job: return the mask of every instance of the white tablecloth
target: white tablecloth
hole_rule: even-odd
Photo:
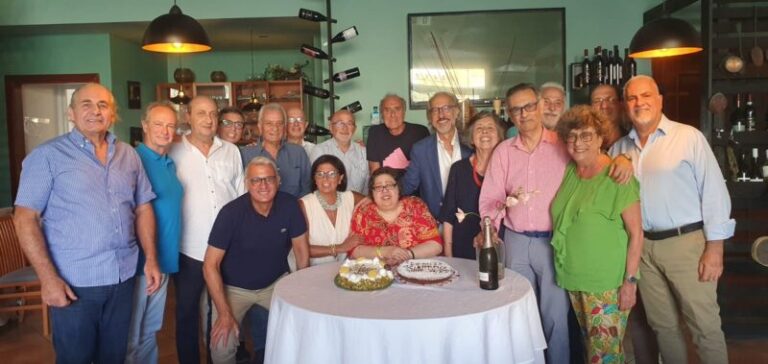
[[[477,262],[470,260],[441,257],[460,273],[460,279],[442,287],[429,287],[396,283],[384,290],[369,292],[349,291],[336,287],[333,281],[340,263],[332,263],[311,267],[286,276],[278,282],[275,288],[270,310],[266,352],[266,363],[363,363],[367,364],[436,363],[544,363],[543,352],[546,344],[542,330],[535,296],[528,280],[508,269],[497,291],[480,290],[477,278]]]

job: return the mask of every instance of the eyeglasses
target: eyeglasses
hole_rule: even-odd
[[[318,171],[313,175],[317,178],[333,179],[340,175],[340,173],[336,171]]]
[[[454,111],[452,110],[458,106],[456,105],[443,105],[445,106],[435,107],[429,108],[428,110],[431,115],[446,114],[452,111]]]
[[[377,186],[373,186],[372,190],[377,193],[381,193],[386,191],[390,191],[394,189],[397,185],[397,183],[393,183],[389,184],[386,184]]]
[[[304,122],[304,118],[300,117],[289,117],[288,119],[288,123],[302,123]]]
[[[220,123],[223,127],[234,127],[238,129],[242,129],[244,126],[244,122],[240,121],[234,121],[226,119],[222,119]]]
[[[590,143],[593,139],[595,135],[595,133],[590,131],[584,131],[586,132],[576,133],[571,133],[567,135],[566,142],[569,144],[575,144],[575,143],[577,139],[586,144],[586,143]]]
[[[617,98],[612,96],[611,97],[599,98],[592,99],[591,104],[595,106],[597,106],[603,104],[604,102],[609,103],[615,103],[617,100]]]
[[[249,184],[253,186],[255,186],[260,184],[275,185],[277,181],[277,177],[275,176],[268,176],[266,177],[255,177],[248,179]]]
[[[508,114],[513,117],[518,117],[522,115],[523,110],[528,113],[534,112],[536,110],[539,100],[532,102],[519,107],[512,107],[508,109]]]
[[[332,123],[331,121],[331,126],[338,128],[340,127],[344,127],[351,128],[355,125],[354,122],[346,121],[333,121]]]

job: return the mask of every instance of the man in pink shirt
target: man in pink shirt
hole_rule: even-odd
[[[555,132],[543,127],[538,91],[533,85],[523,83],[510,88],[506,95],[507,113],[519,131],[518,135],[499,144],[491,157],[480,194],[479,207],[482,216],[496,217],[495,227],[499,228],[502,222],[506,229],[504,236],[505,246],[506,266],[527,278],[537,294],[544,333],[547,341],[546,359],[548,363],[570,363],[568,320],[569,302],[567,293],[555,283],[552,248],[550,244],[552,224],[550,214],[550,205],[558,190],[565,172],[565,168],[570,159],[564,146]],[[519,203],[506,209],[506,214],[496,214],[500,207],[504,206],[507,196],[517,195]]]

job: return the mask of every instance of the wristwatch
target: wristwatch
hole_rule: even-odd
[[[638,280],[634,275],[629,275],[628,277],[627,275],[626,282],[627,282],[631,284],[637,284]]]
[[[631,162],[632,162],[632,158],[630,154],[626,153],[623,153],[619,155],[622,156]]]

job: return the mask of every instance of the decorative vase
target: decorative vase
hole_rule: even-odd
[[[214,71],[210,74],[210,78],[212,82],[226,82],[227,78],[226,74],[222,71]]]
[[[175,79],[177,83],[190,83],[195,81],[195,75],[193,71],[191,69],[187,68],[177,68],[174,73],[174,79]]]

